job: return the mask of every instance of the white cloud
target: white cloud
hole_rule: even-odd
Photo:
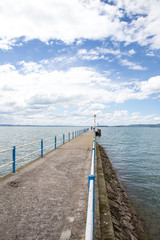
[[[98,51],[96,49],[92,49],[88,51],[85,49],[80,49],[77,54],[79,58],[83,59],[84,60],[93,60],[104,59],[104,55],[100,55]]]
[[[129,52],[129,55],[134,55],[136,53],[134,49],[130,49],[132,50],[129,50],[128,54]]]
[[[0,20],[1,36],[3,39],[7,37],[10,40],[14,41],[14,39],[24,36],[27,40],[32,39],[38,38],[42,41],[46,42],[51,39],[59,39],[67,43],[70,43],[79,38],[98,39],[106,37],[109,35],[109,32],[104,25],[108,22],[111,26],[110,18],[116,15],[116,11],[112,11],[111,16],[102,15],[101,12],[108,12],[108,9],[114,9],[109,5],[105,6],[98,0],[95,1],[95,6],[92,0],[90,3],[76,0],[72,1],[58,0],[48,0],[44,1],[40,0],[38,1],[26,0],[28,1],[15,0],[14,2],[10,0],[1,1],[0,6]],[[102,9],[103,5],[105,9]]]
[[[139,70],[146,70],[146,67],[143,67],[133,62],[129,61],[126,59],[121,59],[120,62],[121,65],[123,66],[127,66],[130,68],[128,69]]]
[[[127,52],[121,52],[120,49],[104,48],[97,47],[94,49],[92,49],[88,51],[87,49],[81,49],[77,52],[77,56],[82,59],[92,61],[100,59],[106,60],[108,61],[113,61],[113,59],[111,60],[110,54],[111,55],[112,55],[119,60],[121,65],[130,67],[129,68],[129,69],[138,70],[146,70],[146,68],[136,64],[136,63],[131,62],[125,59],[122,59],[122,56],[131,56],[136,53],[134,49],[132,49]]]
[[[109,103],[115,103],[119,104],[131,99],[135,99],[139,100],[146,99],[152,94],[160,92],[160,76],[153,77],[144,82],[126,83],[119,84],[99,73],[94,68],[80,67],[73,67],[66,70],[47,70],[47,64],[50,64],[49,59],[46,63],[45,59],[39,63],[29,62],[20,62],[17,69],[15,66],[7,64],[0,66],[0,106],[1,120],[4,119],[15,123],[36,124],[53,124],[52,120],[56,125],[56,120],[60,124],[70,117],[67,117],[67,113],[63,114],[64,111],[68,110],[68,116],[73,116],[72,121],[75,121],[76,116],[81,116],[78,121],[85,122],[87,123],[92,115],[96,112],[99,117],[105,117],[105,113]],[[127,116],[127,112],[115,112],[111,119],[117,119],[122,116]]]
[[[160,118],[159,116],[155,114],[149,115],[143,115],[139,112],[134,112],[130,113],[126,110],[121,110],[117,111],[112,112],[114,113],[109,112],[104,114],[98,115],[97,116],[97,122],[98,122],[103,125],[111,125],[109,126],[117,125],[121,125],[138,124],[151,124],[155,123],[155,124],[160,122]]]
[[[0,39],[0,49],[8,50],[12,49],[13,45],[14,47],[15,45],[16,40],[14,39],[15,40],[11,39],[10,39],[6,37],[2,38],[4,39]]]
[[[159,93],[160,91],[160,76],[154,76],[156,77],[152,77],[147,81],[143,81],[140,83],[141,91],[148,94]]]
[[[151,57],[155,56],[155,55],[153,51],[149,51],[149,53],[148,51],[146,55],[148,56],[152,56]]]
[[[115,49],[101,48],[98,47],[97,50],[99,53],[104,54],[109,54],[119,56],[122,54],[119,49],[113,50]]]
[[[0,48],[3,49],[8,50],[15,45],[17,40],[22,37],[26,40],[35,39],[39,39],[47,44],[50,39],[59,39],[66,43],[71,43],[77,39],[77,44],[81,44],[83,39],[102,40],[109,37],[113,40],[126,42],[128,44],[133,42],[137,42],[141,45],[145,45],[150,44],[151,48],[156,49],[160,49],[160,43],[159,39],[160,33],[160,13],[159,15],[160,7],[160,2],[157,0],[147,0],[149,1],[141,0],[132,0],[134,1],[126,0],[119,0],[115,1],[115,5],[110,5],[98,0],[90,1],[76,0],[72,1],[60,0],[33,0],[35,1],[29,0],[6,0],[0,2],[0,27],[1,31],[0,36]],[[126,13],[131,21],[127,22],[121,19]]]
[[[21,65],[23,67],[21,69],[25,74],[31,72],[39,72],[43,67],[43,65],[42,64],[38,64],[34,62],[28,62],[22,61],[17,63],[19,64],[17,65]]]
[[[16,70],[15,66],[14,66],[10,64],[3,64],[5,65],[0,65],[0,73],[9,73],[15,70]]]
[[[138,14],[145,14],[149,13],[151,3],[156,2],[153,0],[147,0],[149,1],[141,0],[131,0],[133,1],[127,0],[113,0],[109,2],[113,2],[119,7],[117,8],[125,9],[125,10],[128,15],[128,16]]]
[[[160,13],[159,15],[160,9],[160,1],[156,0],[147,0],[149,1],[141,0],[137,0],[129,1],[131,0],[126,0],[120,1],[122,0],[117,0],[116,3],[119,8],[123,8],[124,10],[128,15],[131,19],[135,16],[137,16],[131,22],[128,26],[129,26],[127,30],[128,31],[128,35],[126,31],[126,35],[129,38],[125,40],[129,43],[134,41],[139,43],[139,44],[143,46],[144,45],[150,44],[151,48],[154,49],[159,49],[160,47],[159,37],[160,35],[160,27],[159,29],[160,21]],[[139,16],[136,15],[139,14]]]
[[[124,110],[120,111],[115,111],[113,115],[114,118],[119,118],[123,117],[124,120],[124,117],[128,116],[128,111]]]

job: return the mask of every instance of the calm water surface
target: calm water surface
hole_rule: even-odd
[[[160,240],[160,128],[146,127],[107,127],[105,128],[101,128],[102,134],[101,138],[97,137],[97,141],[105,148],[110,159],[114,167],[117,172],[119,177],[125,188],[129,197],[132,201],[139,216],[144,226],[145,230],[149,235],[152,240]]]

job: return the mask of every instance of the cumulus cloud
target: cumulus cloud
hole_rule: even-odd
[[[103,11],[108,12],[109,9],[114,8],[109,5],[105,5],[104,11],[102,8],[103,4],[99,0],[88,2],[75,0],[73,1],[58,0],[34,1],[29,0],[25,1],[15,0],[14,2],[10,0],[5,1],[1,1],[0,5],[1,9],[0,13],[1,31],[1,38],[7,38],[13,41],[17,38],[24,36],[26,40],[39,38],[42,41],[46,42],[51,39],[59,39],[67,43],[70,43],[79,38],[98,39],[103,38],[109,35],[109,33],[105,26],[107,22],[111,24],[109,19],[116,15],[116,11],[112,11],[111,17],[107,17],[100,13]]]
[[[160,76],[154,76],[156,77],[152,77],[147,81],[142,81],[140,84],[141,91],[148,94],[159,93],[160,91]]]
[[[34,115],[34,123],[40,123],[38,119],[47,124],[52,124],[53,117],[57,120],[58,115],[61,123],[63,118],[59,116],[67,116],[62,113],[68,110],[68,117],[72,114],[76,116],[81,115],[83,121],[88,121],[87,118],[95,112],[100,116],[104,116],[106,109],[108,109],[110,103],[115,103],[119,104],[131,99],[137,99],[139,100],[146,99],[152,95],[160,92],[160,76],[153,77],[145,81],[132,83],[123,83],[121,84],[117,83],[96,71],[94,68],[82,67],[72,67],[65,70],[47,70],[46,63],[50,64],[49,61],[40,61],[39,63],[29,62],[20,62],[17,68],[13,65],[7,64],[0,66],[0,105],[2,120],[8,115],[8,118],[18,122],[23,123],[25,118],[26,123],[30,123]],[[118,118],[118,112],[113,116]],[[66,117],[64,117],[65,122]]]
[[[120,110],[118,111],[117,111],[112,112],[114,113],[106,114],[106,120],[107,118],[106,125],[108,122],[108,125],[119,125],[124,124],[122,125],[137,124],[149,124],[158,123],[160,121],[160,117],[155,114],[151,115],[143,115],[139,112],[134,112],[130,114],[127,110]]]
[[[111,112],[107,112],[105,113],[99,110],[93,112],[87,109],[86,108],[83,112],[74,112],[72,115],[73,118],[77,118],[75,119],[80,122],[85,122],[85,120],[87,124],[93,124],[93,114],[96,113],[97,115],[97,123],[99,123],[101,125],[108,125],[112,126],[116,125],[120,125],[139,124],[148,124],[159,123],[160,119],[160,117],[159,116],[155,114],[149,115],[142,115],[141,113],[137,112],[130,113],[126,110],[122,110]],[[77,117],[75,117],[76,113],[77,113]]]
[[[130,49],[128,53],[130,54],[128,55],[133,55],[137,52],[133,49],[132,49],[131,50]]]
[[[126,42],[128,44],[133,42],[137,42],[141,45],[145,45],[149,44],[153,49],[160,49],[160,43],[159,39],[160,33],[160,17],[159,13],[160,9],[160,2],[157,0],[148,1],[142,0],[132,0],[134,1],[127,0],[109,1],[114,2],[114,6],[99,0],[90,1],[76,0],[72,1],[58,0],[34,0],[36,1],[29,0],[25,1],[17,0],[6,0],[0,2],[0,27],[1,31],[0,36],[0,48],[6,50],[10,49],[17,44],[23,44],[17,41],[23,37],[23,41],[34,39],[38,39],[48,44],[51,39],[58,39],[68,44],[69,44],[77,40],[77,44],[81,44],[83,39],[102,40],[109,37],[113,40]],[[123,16],[127,15],[130,19],[130,22],[125,21]]]

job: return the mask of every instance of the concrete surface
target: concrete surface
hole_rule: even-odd
[[[115,240],[115,236],[113,227],[112,220],[108,198],[106,190],[105,181],[102,164],[101,155],[100,157],[100,152],[98,144],[96,144],[96,151],[97,169],[97,182],[98,188],[99,206],[100,224],[100,238],[98,239],[105,240]]]
[[[0,239],[3,240],[38,240],[53,240],[84,239],[86,219],[88,198],[88,176],[90,173],[91,155],[93,135],[93,132],[86,132],[86,133],[66,144],[42,158],[26,167],[13,176],[11,176],[0,182]]]

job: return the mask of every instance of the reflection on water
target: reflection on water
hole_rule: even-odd
[[[160,240],[160,128],[142,127],[109,127],[107,128],[101,128],[102,134],[101,138],[97,138],[97,140],[106,150],[114,167],[118,173],[119,178],[124,185],[126,189],[127,193],[131,200],[134,204],[140,219],[141,219],[144,224],[145,231],[147,232],[152,240]]]

